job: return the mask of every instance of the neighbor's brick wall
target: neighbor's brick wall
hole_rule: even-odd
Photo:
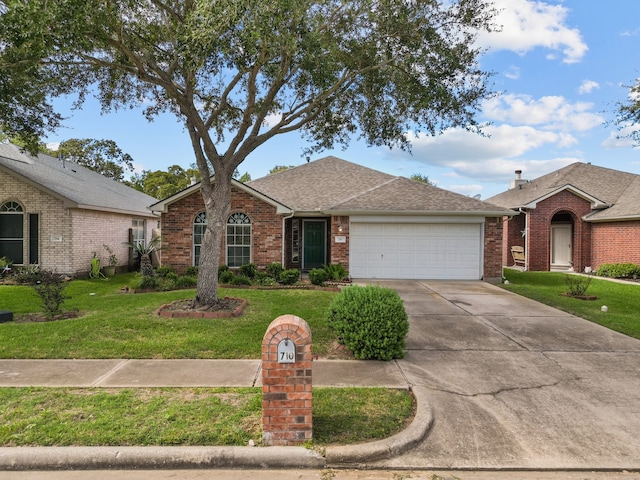
[[[631,263],[640,264],[640,221],[633,221],[629,222],[592,223],[592,263],[591,265],[594,270],[604,263]]]
[[[484,264],[483,279],[486,281],[495,281],[502,279],[502,268],[503,264],[502,259],[503,222],[501,217],[486,217],[484,227]]]
[[[158,218],[138,217],[114,213],[80,209],[72,209],[71,213],[72,231],[72,241],[74,246],[74,254],[71,260],[71,271],[77,275],[87,275],[90,269],[93,252],[100,258],[102,267],[108,266],[109,254],[104,247],[106,243],[117,257],[119,270],[128,268],[129,254],[129,248],[126,244],[129,240],[129,231],[132,227],[132,222],[134,218],[146,220],[146,228],[145,237],[148,242],[152,237],[152,230],[157,226]]]
[[[509,219],[509,217],[505,217],[504,221],[503,248],[502,256],[503,260],[503,265],[508,266],[512,266],[514,263],[511,251],[511,247],[516,246],[520,246],[525,247],[525,239],[522,235],[522,231],[524,231],[526,227],[525,225],[526,217],[524,213],[520,213],[514,216]]]
[[[26,263],[29,258],[28,245],[28,214],[39,214],[39,261],[42,268],[60,273],[69,274],[73,273],[72,262],[72,247],[73,243],[70,210],[65,208],[62,201],[46,193],[27,183],[23,182],[4,172],[0,172],[0,183],[2,187],[0,194],[0,204],[10,201],[15,201],[23,207],[24,212],[24,228],[23,257]],[[61,237],[61,242],[51,241]]]
[[[236,188],[232,188],[230,213],[240,212],[248,215],[251,221],[252,229],[252,262],[263,269],[273,262],[282,262],[282,216],[276,214],[276,208]],[[193,222],[196,215],[204,210],[204,204],[201,193],[198,191],[170,205],[169,213],[162,213],[162,234],[163,244],[162,261],[163,265],[172,266],[180,275],[193,264]],[[219,263],[226,264],[226,235],[223,234],[223,242],[220,254]]]
[[[536,208],[530,211],[529,228],[526,239],[526,250],[529,271],[546,271],[550,270],[551,222],[554,215],[560,212],[567,212],[571,214],[573,219],[573,227],[572,254],[575,271],[582,271],[584,267],[591,265],[591,225],[582,221],[582,217],[591,212],[591,206],[589,202],[565,190],[537,204]]]

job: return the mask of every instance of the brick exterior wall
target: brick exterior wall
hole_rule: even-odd
[[[263,338],[262,349],[263,443],[267,445],[297,445],[312,439],[312,405],[313,401],[312,384],[312,348],[310,328],[306,321],[293,315],[283,315],[271,322]],[[291,363],[280,363],[278,355],[278,344],[286,338],[295,344],[295,361]]]
[[[506,266],[512,266],[514,263],[510,248],[513,246],[518,246],[525,247],[525,238],[522,234],[526,227],[525,225],[526,217],[525,213],[520,213],[510,218],[505,216],[503,231],[503,252],[502,250],[503,264]]]
[[[231,213],[244,213],[251,219],[251,255],[252,263],[263,269],[273,262],[282,262],[282,223],[283,215],[277,215],[274,207],[234,187],[231,194]],[[171,205],[168,212],[162,214],[162,233],[163,245],[162,258],[163,264],[174,268],[179,274],[183,274],[186,269],[194,264],[193,253],[193,222],[196,215],[204,210],[204,204],[201,193],[198,191],[177,201]],[[226,235],[223,235],[223,245],[220,253],[219,264],[226,264]]]
[[[484,258],[483,279],[486,281],[500,281],[502,277],[502,265],[503,267],[502,257],[503,219],[498,217],[489,217],[485,219],[484,234]]]
[[[640,264],[640,221],[631,221],[627,222],[592,223],[592,263],[591,265],[594,270],[604,263],[631,263]]]
[[[551,266],[551,227],[554,216],[558,214],[568,214],[572,225],[572,256],[573,266],[576,271],[582,271],[585,266],[591,266],[591,224],[583,221],[581,218],[592,211],[590,202],[568,191],[564,190],[553,196],[538,203],[535,209],[528,210],[528,232],[523,240],[521,232],[524,228],[525,217],[523,213],[508,221],[503,261],[506,257],[505,265],[514,265],[510,255],[510,248],[515,245],[524,245],[527,258],[527,269],[533,271],[549,271]]]
[[[128,241],[128,231],[132,224],[132,216],[95,211],[66,208],[63,201],[27,183],[23,182],[4,172],[0,172],[0,183],[4,186],[0,195],[0,204],[13,200],[22,206],[24,215],[24,227],[23,256],[27,264],[29,257],[29,231],[28,222],[29,214],[37,214],[39,225],[38,258],[41,268],[69,275],[87,275],[90,269],[92,254],[95,250],[104,265],[109,257],[102,244],[109,244],[119,259],[119,265],[126,266],[128,262],[128,248],[122,243]],[[148,218],[147,222],[149,231],[157,225],[157,219]]]

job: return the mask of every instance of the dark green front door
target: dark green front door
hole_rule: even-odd
[[[322,267],[326,262],[326,239],[325,235],[326,221],[305,221],[303,229],[303,269],[307,270]]]

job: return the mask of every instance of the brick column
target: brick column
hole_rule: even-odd
[[[283,315],[271,322],[264,336],[262,345],[263,441],[264,445],[296,445],[312,439],[312,349],[310,328],[305,320],[293,315]]]

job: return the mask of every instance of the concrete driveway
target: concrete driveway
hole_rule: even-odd
[[[532,469],[640,469],[640,341],[482,282],[375,281],[397,290],[403,299],[410,318],[407,356],[397,362],[410,384],[426,393],[432,408],[434,423],[430,433],[418,447],[402,456],[376,463],[371,467],[406,468]]]

